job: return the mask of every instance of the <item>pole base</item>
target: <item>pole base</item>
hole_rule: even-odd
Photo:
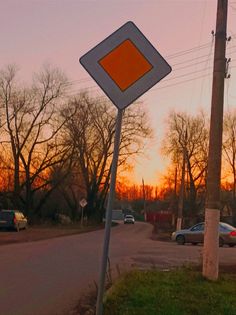
[[[220,213],[219,209],[205,209],[205,228],[204,237],[203,260],[203,271],[202,273],[204,277],[210,280],[214,281],[218,279],[219,259],[219,229]]]

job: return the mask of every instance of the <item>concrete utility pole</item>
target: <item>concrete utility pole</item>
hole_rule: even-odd
[[[208,162],[207,184],[205,216],[205,231],[204,240],[203,263],[203,276],[210,280],[218,280],[219,256],[219,231],[218,227],[220,218],[220,190],[221,168],[222,142],[223,116],[224,90],[224,83],[226,67],[226,60],[225,56],[227,19],[228,0],[218,0],[216,25],[215,40],[214,66],[213,73],[212,99],[211,108],[210,136]]]

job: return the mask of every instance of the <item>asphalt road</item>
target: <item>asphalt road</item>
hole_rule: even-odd
[[[0,314],[5,315],[55,315],[68,314],[70,309],[75,305],[80,295],[87,290],[89,285],[98,279],[104,231],[100,230],[84,234],[76,235],[29,243],[5,245],[0,247],[0,273],[1,277],[0,296]],[[110,250],[110,258],[112,269],[116,270],[118,265],[121,270],[136,266],[141,267],[157,266],[164,269],[185,263],[196,262],[200,261],[202,246],[195,246],[189,245],[179,246],[174,243],[154,241],[150,239],[152,226],[145,223],[135,223],[135,225],[122,225],[112,228]],[[220,247],[220,263],[236,263],[236,248]]]

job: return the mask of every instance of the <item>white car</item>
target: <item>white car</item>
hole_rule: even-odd
[[[135,222],[134,216],[132,215],[126,215],[124,218],[124,224],[134,224]]]

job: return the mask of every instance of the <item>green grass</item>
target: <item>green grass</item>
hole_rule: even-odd
[[[236,274],[225,274],[216,282],[211,282],[204,279],[199,272],[185,268],[166,272],[156,271],[134,271],[127,274],[114,285],[108,292],[105,299],[104,315],[206,315],[236,315]]]

